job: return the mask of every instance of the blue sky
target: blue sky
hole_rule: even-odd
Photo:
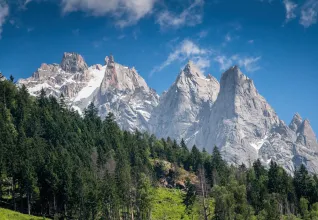
[[[259,92],[264,96],[284,121],[289,123],[294,113],[299,112],[302,117],[310,120],[314,130],[318,132],[318,85],[317,69],[318,59],[318,26],[317,22],[318,0],[173,0],[0,0],[0,70],[8,77],[11,73],[16,79],[28,77],[43,63],[59,63],[64,52],[77,52],[82,54],[88,64],[103,63],[106,55],[113,54],[116,61],[122,64],[135,67],[151,87],[160,93],[169,88],[188,59],[194,60],[206,74],[210,73],[219,79],[223,71],[231,65],[238,64],[244,73],[253,79]]]

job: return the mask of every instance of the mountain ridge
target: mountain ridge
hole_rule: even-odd
[[[288,127],[278,116],[274,110],[259,93],[252,80],[242,73],[238,66],[233,66],[223,73],[219,83],[216,78],[211,75],[205,76],[193,62],[189,61],[177,76],[176,80],[166,92],[159,96],[134,69],[116,63],[113,56],[106,57],[104,66],[99,64],[88,67],[83,57],[75,53],[64,53],[61,64],[44,64],[28,79],[18,81],[18,85],[26,85],[32,95],[38,95],[42,87],[46,90],[48,95],[58,97],[63,94],[72,108],[82,113],[91,101],[98,107],[101,118],[105,118],[108,112],[113,112],[121,129],[132,131],[136,129],[149,132],[164,138],[171,137],[180,142],[183,138],[189,147],[195,145],[202,149],[211,150],[215,144],[219,147],[226,161],[237,165],[243,163],[248,164],[257,159],[261,159],[265,165],[274,160],[291,173],[301,164],[305,164],[309,171],[317,173],[318,165],[314,160],[318,155],[318,145],[316,136],[308,120],[304,120],[296,113]]]

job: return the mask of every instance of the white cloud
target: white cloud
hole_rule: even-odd
[[[179,14],[166,10],[162,12],[159,13],[157,17],[157,22],[160,26],[162,29],[173,28],[177,28],[175,29],[185,26],[194,26],[201,23],[202,22],[203,14],[203,10],[204,0],[194,0],[192,4],[187,8],[185,9]]]
[[[307,28],[317,23],[318,7],[318,0],[305,0],[297,1],[295,0],[298,4],[294,3],[294,0],[287,0],[283,0],[283,3],[285,7],[286,13],[285,23],[286,23],[295,18],[298,17],[300,18],[299,23],[305,27],[306,28]],[[259,0],[262,1],[266,1],[264,0]]]
[[[259,70],[260,68],[257,63],[258,63],[258,61],[262,58],[260,57],[246,57],[242,58],[239,58],[238,61],[239,66],[244,67],[247,72],[253,72]]]
[[[190,40],[183,40],[173,52],[169,54],[168,58],[160,65],[156,67],[151,71],[150,76],[152,76],[155,72],[159,72],[163,70],[163,69],[171,64],[176,61],[182,62],[188,59],[191,59],[197,65],[202,69],[204,69],[210,66],[210,62],[208,56],[211,52],[210,50],[200,48],[200,47]]]
[[[94,16],[99,16],[112,15],[116,20],[116,24],[121,27],[129,26],[137,23],[141,19],[152,12],[156,0],[62,0],[62,9],[64,13],[74,12],[77,11],[82,11]]]
[[[2,2],[4,3],[0,2],[0,38],[1,40],[1,35],[3,30],[3,26],[6,21],[7,18],[9,14],[9,6],[4,2]]]
[[[227,57],[223,55],[220,55],[214,58],[214,60],[219,64],[221,72],[229,68],[235,64],[238,64],[240,67],[245,69],[245,71],[249,72],[253,72],[259,69],[260,69],[258,62],[261,58],[262,57],[242,57],[238,55],[234,55],[230,57]]]
[[[249,40],[248,42],[249,44],[253,44],[254,42],[253,38],[252,40]]]
[[[206,56],[196,56],[192,58],[192,60],[196,65],[197,66],[202,70],[204,70],[209,67],[210,67],[210,59]]]
[[[318,0],[308,0],[303,6],[301,11],[300,24],[307,28],[316,23],[317,23],[317,18],[318,4]]]
[[[283,2],[285,7],[286,13],[286,22],[290,21],[291,20],[296,17],[295,11],[297,7],[297,4],[296,4],[289,0],[284,0]]]
[[[233,60],[231,58],[227,58],[227,57],[223,55],[218,55],[220,56],[215,57],[214,61],[216,61],[220,66],[220,70],[224,71],[225,70],[232,66],[233,64]]]

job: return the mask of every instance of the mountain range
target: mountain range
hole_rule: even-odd
[[[110,111],[114,114],[118,124],[124,130],[132,131],[136,129],[154,134],[158,137],[163,138],[171,137],[180,142],[183,138],[188,147],[195,145],[210,152],[215,145],[219,148],[225,160],[232,164],[239,165],[243,163],[250,166],[256,159],[260,159],[263,164],[269,164],[271,160],[284,167],[291,175],[300,164],[304,164],[311,173],[318,173],[318,145],[316,136],[310,124],[309,120],[301,118],[300,114],[295,114],[289,125],[280,119],[274,110],[258,92],[252,80],[242,73],[238,66],[233,66],[222,74],[220,82],[214,77],[210,75],[205,76],[193,62],[189,61],[169,89],[160,96],[151,88],[147,84],[134,68],[127,67],[115,62],[113,56],[106,57],[104,65],[98,64],[89,67],[81,55],[74,53],[64,53],[61,64],[44,64],[29,78],[17,81],[18,86],[25,85],[32,96],[37,96],[43,88],[47,94],[58,98],[63,94],[70,107],[82,114],[84,110],[92,101],[99,110],[99,114],[103,119]]]

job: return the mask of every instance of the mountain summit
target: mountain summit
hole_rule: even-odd
[[[296,167],[303,163],[310,172],[318,173],[318,145],[316,136],[308,120],[303,120],[299,114],[295,114],[289,126],[284,123],[265,99],[257,90],[252,80],[242,73],[238,66],[233,66],[222,74],[220,83],[211,75],[205,76],[193,62],[189,61],[177,76],[176,80],[167,91],[159,98],[155,91],[151,89],[135,69],[116,63],[112,55],[105,57],[105,65],[98,64],[88,67],[81,55],[74,53],[64,53],[61,64],[43,64],[30,78],[19,80],[18,85],[26,85],[32,95],[38,95],[42,88],[50,95],[58,97],[63,93],[71,107],[81,113],[92,102],[98,107],[100,116],[104,118],[110,111],[114,114],[119,125],[123,129],[131,131],[137,129],[151,133],[163,138],[171,137],[179,141],[183,138],[189,147],[195,145],[210,152],[214,146],[218,146],[225,160],[232,164],[238,165],[243,163],[249,166],[254,160],[259,159],[265,164],[269,164],[273,160],[286,169],[289,173],[293,173]]]
[[[155,108],[150,120],[150,132],[155,134],[159,137],[173,137],[179,141],[183,138],[188,140],[190,143],[190,137],[195,136],[199,127],[199,118],[204,106],[207,105],[213,104],[218,95],[219,89],[219,82],[213,77],[207,79],[195,64],[191,60],[189,62],[179,74],[175,82],[169,89],[160,99],[159,105]]]
[[[79,72],[83,73],[85,71],[89,68],[88,67],[82,56],[76,53],[64,53],[62,61],[60,65],[61,68],[66,72],[74,73]]]

